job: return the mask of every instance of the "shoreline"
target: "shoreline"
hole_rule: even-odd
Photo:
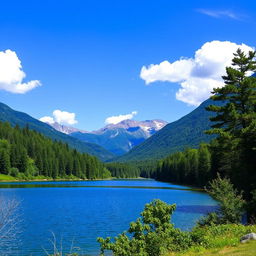
[[[57,182],[70,181],[68,182],[75,181],[95,181],[112,180],[153,180],[149,178],[140,177],[134,178],[118,178],[112,177],[114,178],[100,179],[78,179],[80,178],[74,179],[45,179],[36,179],[20,180],[16,179],[12,180],[0,180],[0,183],[7,183],[14,182],[12,183],[21,182]]]

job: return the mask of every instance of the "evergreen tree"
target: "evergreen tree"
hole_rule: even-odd
[[[221,106],[211,105],[207,107],[207,110],[215,112],[217,116],[210,118],[214,123],[211,130],[208,131],[209,134],[217,134],[216,142],[213,148],[215,152],[219,151],[219,158],[214,160],[220,161],[218,165],[221,170],[218,170],[221,174],[229,176],[234,184],[241,189],[245,190],[247,198],[250,196],[250,191],[256,187],[256,147],[255,149],[256,141],[256,78],[250,75],[256,71],[256,63],[255,59],[256,53],[251,51],[247,55],[238,48],[232,61],[232,67],[227,67],[226,70],[227,75],[223,77],[225,83],[224,87],[214,89],[211,99],[215,101],[221,101],[225,104]]]
[[[7,174],[8,174],[9,171],[11,167],[10,154],[10,145],[8,141],[6,140],[0,140],[0,173]]]
[[[198,150],[198,185],[204,185],[210,180],[211,160],[210,151],[209,153],[208,146],[205,144],[201,144]]]

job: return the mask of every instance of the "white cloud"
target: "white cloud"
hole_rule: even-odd
[[[192,59],[181,59],[172,63],[165,61],[162,62],[158,65],[151,64],[148,68],[144,66],[142,67],[140,77],[145,80],[147,85],[148,84],[157,81],[165,81],[176,82],[181,80],[185,77],[189,77],[191,71],[194,65],[194,63]]]
[[[47,116],[43,117],[39,119],[40,121],[45,122],[50,124],[54,124],[52,123],[56,122],[63,125],[73,125],[77,123],[76,116],[76,114],[65,111],[58,110],[54,110],[53,113],[53,117]]]
[[[176,94],[177,99],[189,104],[197,106],[198,105],[209,97],[213,88],[224,86],[223,85],[222,75],[225,75],[225,68],[231,65],[233,54],[239,48],[246,52],[254,49],[244,44],[239,45],[228,41],[214,41],[208,42],[195,52],[194,58],[182,58],[172,63],[165,61],[159,64],[153,65],[152,64],[147,67],[143,66],[141,70],[140,77],[148,84],[157,81],[168,81],[174,83],[179,83],[181,87]]]
[[[233,11],[229,10],[218,10],[202,9],[198,9],[197,11],[208,16],[216,18],[220,18],[227,17],[227,18],[239,20],[240,18],[240,16]]]
[[[23,79],[27,76],[26,75],[22,69],[21,61],[20,61],[15,52],[10,50],[5,50],[7,51],[0,51],[0,90],[4,90],[12,93],[23,94],[41,85],[40,81],[36,80],[28,81],[30,82],[23,83]]]
[[[45,116],[39,119],[39,120],[46,123],[51,124],[53,124],[55,122],[53,118],[49,116]]]
[[[105,123],[108,124],[116,124],[124,120],[131,119],[136,115],[139,113],[136,111],[134,111],[129,114],[114,116],[113,116],[106,118]]]
[[[72,125],[77,123],[77,120],[75,118],[75,113],[72,113],[64,111],[59,110],[55,110],[54,112],[53,110],[53,115],[56,122],[60,124],[63,124]]]

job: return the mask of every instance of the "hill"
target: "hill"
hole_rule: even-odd
[[[193,148],[197,148],[201,142],[208,142],[213,138],[210,136],[205,134],[204,131],[210,128],[211,123],[209,117],[213,115],[212,113],[205,110],[205,107],[213,103],[211,100],[207,100],[198,107],[190,113],[178,120],[167,125],[159,131],[139,145],[130,150],[127,154],[114,159],[112,161],[124,162],[131,161],[142,161],[155,159],[159,159],[163,158],[172,153],[183,150],[187,147]]]
[[[40,121],[32,117],[25,113],[13,110],[8,106],[0,102],[0,121],[5,122],[9,122],[12,126],[19,125],[20,127],[24,127],[29,126],[30,129],[37,131],[50,138],[56,140],[66,143],[71,147],[76,149],[81,152],[90,154],[96,156],[100,159],[104,161],[113,158],[115,155],[100,146],[92,143],[83,142],[77,139],[60,132],[56,130],[47,124]]]

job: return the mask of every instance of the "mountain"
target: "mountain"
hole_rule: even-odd
[[[58,131],[69,135],[69,134],[77,132],[83,132],[81,133],[87,132],[73,127],[60,124],[56,122],[53,123],[47,123],[51,126],[56,130]]]
[[[203,132],[210,128],[211,123],[209,117],[213,115],[213,113],[206,111],[205,107],[213,103],[210,99],[204,102],[198,107],[190,113],[178,120],[169,124],[139,145],[130,150],[128,153],[113,160],[114,161],[126,162],[127,161],[140,161],[156,159],[160,159],[167,156],[171,153],[183,150],[187,147],[191,147],[194,148],[198,147],[201,142],[208,142],[213,138]],[[214,102],[215,106],[218,103]]]
[[[65,133],[82,141],[97,144],[105,148],[111,152],[116,155],[121,155],[126,153],[135,146],[141,143],[165,126],[167,122],[158,119],[154,120],[138,121],[128,119],[115,124],[110,124],[98,130],[90,132],[79,130],[73,127],[61,125],[57,123],[49,124],[55,129],[61,132]]]
[[[141,121],[129,120],[125,120],[117,124],[110,124],[99,130],[91,132],[79,131],[70,133],[71,136],[83,141],[97,144],[105,148],[111,152],[116,155],[121,155],[126,153],[130,150],[135,146],[141,143],[165,126],[167,122],[160,120],[151,120]]]
[[[19,112],[12,109],[8,106],[0,102],[0,121],[9,122],[13,126],[18,125],[22,127],[29,126],[29,128],[37,131],[54,140],[63,141],[61,142],[66,143],[73,148],[76,148],[78,151],[90,154],[96,156],[100,159],[104,161],[114,157],[112,153],[103,148],[98,145],[90,143],[83,142],[73,137],[67,135],[56,130],[52,127],[47,124],[40,121],[32,117],[25,113]]]

